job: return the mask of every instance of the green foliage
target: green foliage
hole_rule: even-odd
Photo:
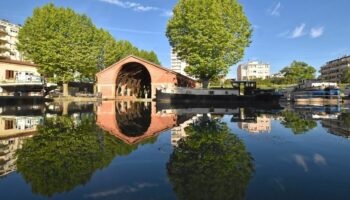
[[[311,120],[307,120],[303,119],[294,112],[292,111],[287,111],[287,110],[282,112],[282,116],[284,119],[281,124],[283,125],[287,128],[291,128],[292,132],[295,134],[300,134],[305,133],[317,127],[317,123],[315,121]]]
[[[341,82],[344,83],[350,83],[350,68],[346,68],[346,69],[343,73],[341,78]]]
[[[184,70],[191,76],[201,79],[205,87],[208,81],[216,77],[225,76],[228,72],[229,67],[237,63],[244,55],[245,48],[249,46],[252,31],[250,23],[244,13],[242,6],[235,0],[179,0],[173,11],[174,14],[168,23],[166,35],[169,39],[170,43],[174,50],[182,60],[186,61],[190,65]]]
[[[75,80],[94,80],[96,72],[107,67],[125,57],[132,54],[137,55],[155,63],[160,64],[156,54],[152,51],[140,51],[129,42],[125,41],[116,41],[110,33],[102,29],[97,29],[90,19],[85,15],[77,14],[71,8],[56,7],[52,4],[48,4],[42,7],[34,9],[33,16],[27,18],[23,27],[19,33],[19,39],[18,48],[27,58],[35,63],[39,66],[39,71],[45,76],[55,81],[61,81],[64,83]]]
[[[19,33],[19,42],[18,46],[19,50],[23,52],[26,57],[31,60],[39,66],[39,71],[44,75],[50,77],[55,77],[55,80],[66,82],[73,80],[78,72],[82,77],[86,77],[96,68],[97,62],[96,56],[98,49],[96,46],[96,28],[87,16],[78,14],[69,8],[57,8],[52,3],[39,8],[34,9],[33,16],[28,18]]]
[[[293,61],[290,66],[288,66],[281,70],[281,72],[285,74],[284,80],[285,82],[283,83],[294,84],[299,82],[302,80],[310,79],[314,79],[315,77],[316,69],[313,67],[308,65],[307,63],[298,61]]]
[[[23,144],[23,148],[17,151],[18,158],[17,163],[18,172],[22,174],[26,182],[30,183],[32,187],[32,191],[41,195],[50,196],[71,190],[77,186],[86,184],[97,169],[101,169],[105,167],[118,155],[127,155],[138,148],[138,145],[128,145],[110,134],[104,132],[97,128],[93,117],[83,118],[80,123],[76,123],[73,119],[67,116],[61,116],[56,118],[46,119],[45,124],[38,128],[38,134],[28,140]]]
[[[149,52],[144,50],[140,50],[136,52],[135,55],[139,57],[154,63],[159,65],[161,64],[157,57],[158,56],[154,53],[156,52],[151,51]]]
[[[185,129],[186,133],[189,136],[179,141],[178,145],[174,150],[167,165],[168,176],[179,199],[221,199],[243,199],[245,192],[247,186],[254,170],[251,155],[247,152],[243,143],[236,135],[232,134],[227,125],[217,120],[210,120],[205,116]]]

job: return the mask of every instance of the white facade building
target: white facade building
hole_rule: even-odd
[[[173,51],[173,49],[171,49],[171,70],[172,70],[183,75],[188,76],[188,74],[184,71],[187,66],[187,63],[183,61],[181,61],[179,57],[178,57],[176,52]]]
[[[244,64],[240,64],[237,69],[237,77],[238,81],[247,81],[259,79],[265,79],[270,77],[270,65],[265,63],[261,63],[256,61],[252,61]]]
[[[13,24],[5,20],[0,20],[0,59],[7,59],[23,61],[23,57],[19,51],[17,50],[18,36],[19,31],[21,27],[20,25]]]

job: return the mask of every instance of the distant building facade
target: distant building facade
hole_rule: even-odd
[[[328,62],[323,66],[322,66],[320,71],[321,75],[320,74],[320,79],[327,81],[336,82],[340,82],[342,78],[342,74],[344,73],[347,68],[350,68],[350,55],[348,55]]]
[[[189,65],[186,62],[181,60],[178,56],[176,52],[175,53],[173,49],[171,49],[171,70],[175,71],[176,72],[189,77],[189,75],[185,72],[185,68]]]
[[[272,74],[271,77],[272,78],[284,78],[285,77],[285,73],[281,72],[277,72],[279,73]]]
[[[0,60],[0,82],[18,82],[22,77],[27,77],[40,76],[38,69],[36,65],[28,62],[19,61],[11,60]]]
[[[271,117],[264,115],[263,115],[256,118],[256,122],[242,122],[238,123],[238,127],[241,129],[246,131],[250,133],[270,133],[271,131],[271,125],[272,121]]]
[[[21,53],[17,50],[18,36],[19,31],[21,27],[20,25],[17,25],[9,22],[5,20],[0,20],[0,59],[5,59],[18,60],[23,61],[23,57]]]
[[[237,69],[237,77],[238,81],[247,81],[259,79],[265,79],[270,77],[270,65],[265,63],[263,63],[256,61],[251,61],[249,62],[244,64],[240,64]]]

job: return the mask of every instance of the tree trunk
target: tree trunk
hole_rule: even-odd
[[[209,80],[202,80],[202,88],[203,88],[207,89],[209,85]]]
[[[63,95],[64,97],[68,97],[69,95],[68,87],[68,83],[63,83]]]
[[[64,101],[62,104],[63,110],[62,111],[62,115],[68,115],[69,107],[69,102],[68,101]]]

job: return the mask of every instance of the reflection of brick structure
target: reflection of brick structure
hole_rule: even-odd
[[[148,97],[154,98],[156,93],[156,88],[170,88],[175,86],[188,87],[195,87],[196,82],[193,80],[185,76],[168,69],[134,56],[130,56],[125,58],[102,71],[96,74],[97,78],[97,88],[99,93],[101,93],[103,98],[108,99],[122,98],[125,99],[134,99],[138,97],[144,88],[149,88],[149,92]],[[144,79],[150,79],[150,83],[144,83],[142,86],[141,82],[145,82]],[[144,75],[140,76],[140,72],[144,73]]]
[[[267,133],[271,132],[271,121],[272,121],[270,117],[265,115],[263,115],[256,118],[256,122],[242,122],[238,123],[238,125],[240,129],[248,131],[250,133]]]
[[[151,137],[153,137],[159,134],[176,126],[177,124],[177,118],[176,114],[164,114],[156,113],[155,103],[150,103],[151,114],[150,118],[151,120],[149,126],[144,128],[146,130],[142,135],[136,136],[128,136],[128,133],[123,133],[121,130],[120,123],[118,123],[118,116],[121,116],[123,114],[129,114],[134,111],[131,110],[133,102],[129,102],[125,101],[123,102],[107,101],[103,101],[101,105],[97,109],[97,125],[104,130],[124,141],[126,143],[130,144],[134,144]],[[144,103],[147,104],[147,102]]]

